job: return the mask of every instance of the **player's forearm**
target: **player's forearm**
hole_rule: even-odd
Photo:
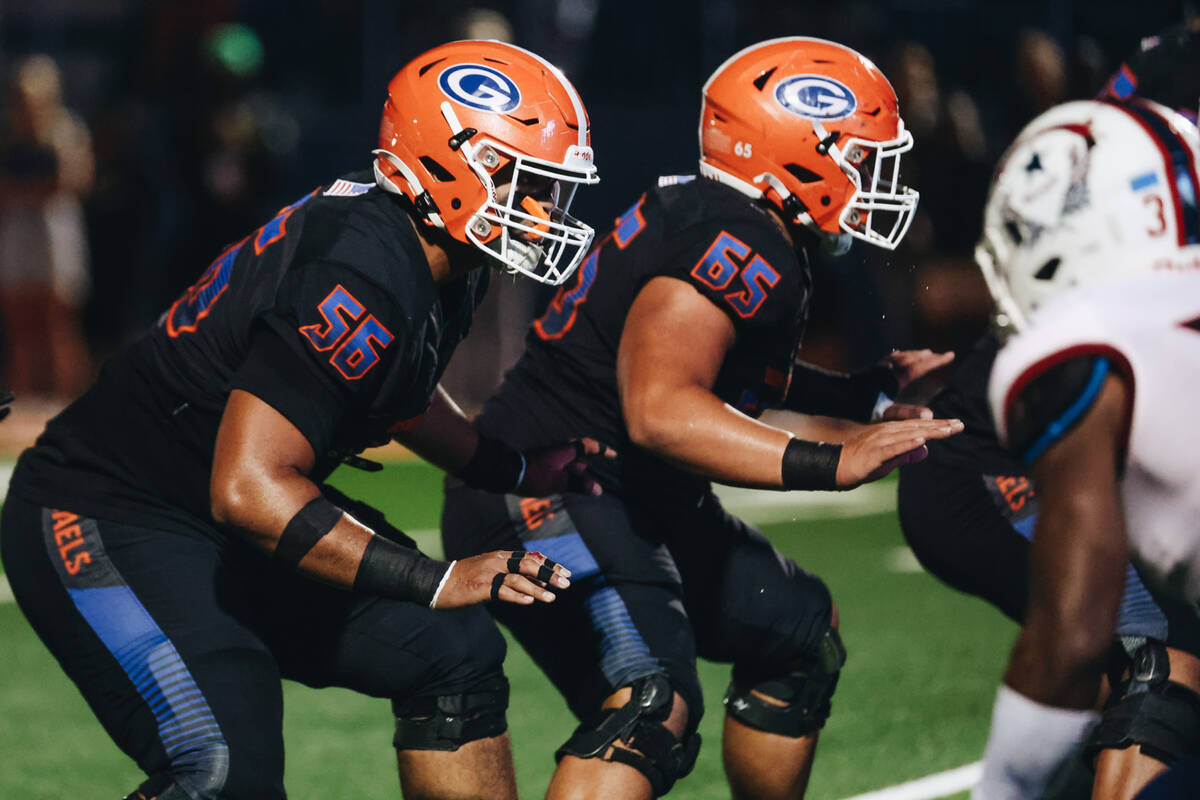
[[[276,552],[289,524],[304,507],[320,496],[320,489],[303,474],[291,468],[281,467],[270,471],[223,471],[213,484],[212,509],[216,521],[233,527],[254,545],[269,555]],[[334,522],[328,535],[324,536],[298,561],[301,571],[322,581],[347,588],[353,585],[355,569],[372,532],[344,514],[338,518],[329,513]]]
[[[649,396],[635,400],[627,399],[625,411],[628,430],[634,443],[681,468],[719,482],[755,488],[783,489],[781,465],[784,451],[792,437],[789,433],[753,419],[739,412],[702,387],[687,387],[663,392],[661,397]]]
[[[450,566],[378,535],[321,495],[319,488],[299,472],[285,468],[258,481],[244,476],[238,489],[225,492],[219,502],[214,492],[214,518],[241,531],[249,540],[283,566],[339,588],[359,590],[390,597],[429,603]]]
[[[394,438],[425,460],[448,472],[458,472],[468,463],[475,451],[478,441],[477,433],[471,422],[443,388],[439,385],[426,412],[412,428],[394,433]]]
[[[1048,706],[1071,709],[1088,709],[1095,706],[1104,659],[1112,639],[1063,626],[1034,621],[1023,629],[1014,645],[1009,664],[1004,676],[1005,684],[1032,700]]]
[[[395,433],[395,438],[425,460],[458,477],[474,488],[504,492],[515,490],[525,473],[526,461],[521,452],[498,440],[480,436],[472,423],[440,385],[428,409],[415,426],[406,431]]]
[[[1071,498],[1052,495],[1050,503],[1043,502],[1034,536],[1031,599],[1027,621],[1016,643],[1004,682],[1027,697],[1044,704],[1062,708],[1084,709],[1094,706],[1099,680],[1112,641],[1116,616],[1124,586],[1126,555],[1119,530],[1120,508],[1112,499],[1106,503],[1099,494],[1088,493]]]

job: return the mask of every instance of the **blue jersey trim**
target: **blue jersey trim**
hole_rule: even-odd
[[[1023,457],[1024,463],[1031,464],[1039,457],[1082,417],[1097,396],[1109,371],[1109,361],[1104,358],[1098,358],[1094,366],[1088,383],[1080,396],[1058,419],[1051,423],[1039,438]]]

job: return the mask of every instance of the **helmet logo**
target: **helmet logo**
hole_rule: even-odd
[[[492,68],[474,64],[460,64],[448,68],[439,75],[438,83],[443,93],[453,100],[468,107],[483,111],[502,113],[510,111],[518,107],[521,102],[521,94],[516,84],[504,74]]]
[[[839,81],[820,75],[796,75],[784,79],[777,87],[775,93],[776,100],[790,112],[805,119],[826,120],[839,120],[849,116],[857,109],[857,99],[851,90]]]

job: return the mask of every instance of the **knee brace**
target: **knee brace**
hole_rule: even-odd
[[[631,685],[632,697],[627,705],[605,711],[605,716],[594,726],[581,725],[556,753],[556,761],[567,755],[583,758],[599,758],[604,761],[623,763],[641,772],[650,782],[654,796],[661,796],[670,790],[676,780],[689,774],[694,766],[702,737],[694,732],[679,740],[662,724],[670,714],[673,691],[666,677],[660,673],[635,680]],[[618,740],[631,749],[613,746]]]
[[[837,630],[831,627],[821,639],[816,656],[795,667],[782,676],[752,684],[733,679],[724,699],[727,714],[739,722],[757,730],[795,738],[803,737],[822,728],[831,711],[831,699],[836,687],[841,668],[845,662],[846,652]],[[779,702],[773,703],[758,695],[762,695]]]
[[[1169,764],[1184,756],[1200,754],[1200,695],[1181,685],[1168,681],[1169,664],[1165,646],[1157,640],[1147,639],[1133,652],[1129,678],[1116,685],[1098,724],[1085,744],[1084,754],[1089,764],[1101,750],[1122,749],[1140,744],[1143,753]]]
[[[456,751],[461,745],[477,740],[499,735],[507,729],[505,714],[509,697],[509,687],[507,679],[501,677],[488,680],[467,693],[413,698],[402,701],[393,701],[393,710],[396,717],[396,728],[393,746],[400,750],[431,750]]]

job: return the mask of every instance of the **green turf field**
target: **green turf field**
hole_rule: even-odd
[[[784,553],[826,578],[841,609],[842,630],[850,656],[834,700],[834,713],[822,736],[809,796],[815,800],[843,798],[976,761],[983,749],[993,693],[1016,629],[983,603],[953,593],[924,573],[894,571],[895,550],[903,544],[893,513],[764,525],[764,530]],[[15,604],[0,605],[0,798],[118,797],[139,783],[139,771],[110,743],[74,689],[28,627]],[[294,798],[393,798],[399,796],[390,743],[391,721],[388,704],[340,690],[312,690],[289,683],[285,688],[286,784]],[[540,798],[553,767],[552,753],[575,726],[563,703],[516,645],[511,646],[506,667],[513,689],[509,715],[521,797]],[[404,462],[373,476],[342,469],[338,482],[345,491],[379,505],[401,528],[435,529],[440,507],[440,475],[426,466]],[[725,665],[700,665],[709,713],[700,725],[705,742],[696,770],[670,793],[677,800],[728,798],[719,762],[720,702],[729,674]]]

